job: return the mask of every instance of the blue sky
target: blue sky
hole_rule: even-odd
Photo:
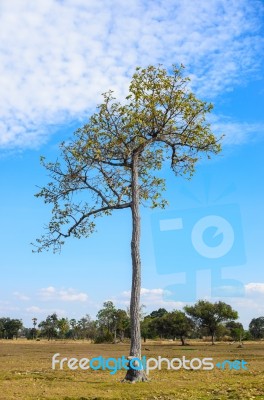
[[[55,160],[58,154],[58,144],[72,135],[73,131],[87,119],[100,101],[102,92],[112,89],[120,100],[125,96],[131,76],[136,66],[161,63],[168,69],[172,63],[183,63],[186,67],[186,74],[192,78],[191,87],[200,98],[213,102],[215,106],[210,118],[212,129],[216,134],[225,133],[222,153],[209,162],[200,162],[193,180],[189,181],[174,177],[165,166],[163,173],[167,180],[167,197],[171,205],[163,212],[142,209],[142,301],[148,312],[163,306],[169,310],[185,306],[184,294],[192,292],[191,285],[176,286],[185,282],[186,274],[191,270],[196,290],[194,299],[224,300],[239,311],[241,321],[246,325],[253,318],[264,314],[263,228],[264,224],[263,150],[264,119],[263,115],[264,93],[263,66],[264,34],[264,7],[261,1],[204,0],[191,2],[186,0],[135,1],[127,3],[122,1],[48,0],[34,1],[2,0],[0,4],[1,39],[0,44],[1,115],[0,120],[1,248],[0,315],[22,318],[27,326],[31,326],[31,318],[36,317],[40,320],[55,310],[59,315],[78,318],[87,313],[94,317],[104,300],[113,300],[118,307],[128,307],[131,281],[130,238],[131,223],[129,211],[122,211],[98,221],[97,232],[89,239],[69,239],[60,254],[45,253],[33,254],[30,243],[43,232],[43,226],[50,218],[50,209],[34,196],[39,187],[48,181],[45,170],[40,166],[39,157],[44,154],[49,160]],[[200,218],[219,213],[232,227],[237,246],[231,257],[217,264],[214,259],[209,269],[193,255],[189,265],[181,268],[177,264],[178,250],[192,252],[191,228]],[[212,293],[212,276],[217,268],[223,279],[238,280],[243,290],[238,297],[222,288],[224,296]],[[152,221],[182,218],[184,230],[170,233],[168,242]],[[167,244],[166,253],[174,266],[171,271],[159,261],[162,248],[157,246],[159,242]],[[218,246],[213,240],[223,240],[225,232],[221,235],[204,238],[209,246]],[[239,214],[235,218],[229,206],[234,205]],[[182,299],[174,294],[173,289],[183,294]]]

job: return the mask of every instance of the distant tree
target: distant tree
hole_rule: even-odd
[[[0,319],[0,337],[2,338],[6,338],[5,323],[7,319],[8,318],[3,318],[5,317],[1,318]]]
[[[98,311],[97,316],[98,321],[102,331],[106,329],[106,330],[108,334],[113,333],[114,328],[115,324],[115,317],[116,309],[112,301],[108,301],[103,303],[103,307],[102,309]]]
[[[59,334],[60,338],[65,338],[66,335],[70,328],[69,320],[68,319],[63,317],[63,318],[57,320],[57,327],[59,331]]]
[[[141,334],[144,341],[145,343],[148,338],[154,338],[155,336],[155,331],[154,333],[152,322],[153,324],[153,318],[152,318],[149,316],[145,316],[143,320],[141,322]]]
[[[46,317],[48,318],[44,321],[41,321],[38,325],[41,331],[40,332],[41,336],[47,337],[49,341],[50,340],[58,336],[58,317],[56,313],[54,313]]]
[[[185,306],[184,309],[187,314],[201,327],[206,328],[211,336],[212,344],[214,344],[215,336],[218,327],[220,323],[228,322],[228,321],[238,319],[238,313],[233,310],[231,306],[221,301],[215,303],[211,303],[208,301],[200,300],[193,306]]]
[[[132,261],[132,283],[130,307],[131,339],[130,356],[141,358],[140,307],[141,275],[140,242],[141,221],[140,216],[140,205],[144,204],[153,208],[166,206],[167,201],[161,197],[165,187],[165,180],[156,174],[162,167],[165,160],[170,160],[171,169],[177,176],[184,175],[190,177],[194,172],[196,163],[205,153],[210,159],[210,155],[220,152],[220,146],[206,121],[206,116],[212,110],[212,105],[198,99],[188,88],[188,78],[183,77],[183,67],[172,66],[169,73],[161,66],[143,68],[137,68],[129,87],[129,93],[124,104],[117,103],[111,91],[104,94],[103,102],[85,125],[76,131],[74,140],[61,143],[61,160],[51,163],[42,158],[43,165],[49,172],[52,180],[36,195],[43,198],[45,203],[53,205],[52,218],[47,227],[47,234],[36,240],[38,252],[52,247],[55,252],[60,250],[66,238],[73,236],[77,238],[90,236],[94,232],[96,218],[105,215],[111,215],[114,210],[130,209],[132,220],[131,255]],[[138,381],[147,380],[144,371],[129,369],[125,379],[129,381]]]
[[[89,314],[87,314],[79,320],[77,324],[78,336],[79,338],[86,339],[94,340],[94,339],[96,335],[97,324],[96,321],[93,321]]]
[[[34,328],[29,328],[23,327],[20,331],[19,336],[22,337],[26,337],[29,341],[29,339],[33,339],[37,336],[34,336],[35,332],[34,333]]]
[[[168,333],[167,328],[165,322],[165,317],[167,314],[166,312],[163,316],[151,318],[150,324],[149,327],[150,329],[153,333],[153,335],[157,336],[161,339],[168,337]],[[161,313],[160,315],[162,315]]]
[[[94,341],[96,337],[97,333],[98,325],[97,326],[97,321],[91,320],[90,321],[86,329],[86,338],[92,340],[90,341]]]
[[[88,334],[89,325],[91,321],[91,317],[87,314],[86,316],[81,318],[78,322],[78,326],[81,337],[83,339],[87,338]]]
[[[264,317],[259,317],[257,318],[253,318],[250,323],[249,326],[249,331],[253,339],[260,339],[264,338]]]
[[[224,339],[225,337],[230,335],[230,331],[229,330],[224,323],[219,323],[216,329],[215,334],[215,340],[220,341]],[[207,332],[208,334],[208,331]]]
[[[6,339],[13,339],[15,336],[17,339],[20,330],[24,327],[23,326],[22,320],[17,319],[13,319],[6,317],[8,318],[1,318],[0,321],[0,329],[1,337],[5,338]]]
[[[243,341],[252,340],[252,336],[249,330],[244,330],[243,337]]]
[[[174,339],[176,337],[180,338],[181,342],[181,343],[184,347],[185,343],[185,340],[189,335],[195,327],[195,324],[184,312],[176,310],[165,314],[161,319],[163,320],[164,327],[167,333],[167,335]]]
[[[121,340],[119,341],[123,341],[125,337],[126,332],[127,333],[130,326],[130,320],[128,315],[127,315],[126,311],[121,309],[117,309],[115,312],[115,328],[117,337]]]
[[[244,334],[244,329],[242,324],[238,322],[232,321],[226,323],[226,328],[227,328],[232,339],[236,341],[242,341]]]
[[[33,318],[32,319],[33,324],[32,335],[32,339],[35,339],[36,337],[37,332],[36,328],[37,322],[37,318],[35,317]]]
[[[67,335],[67,337],[69,337],[75,340],[75,339],[79,339],[80,333],[80,325],[77,321],[77,320],[73,318],[74,319],[70,319],[69,323],[70,327],[70,329]]]

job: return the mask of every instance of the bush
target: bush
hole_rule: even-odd
[[[94,343],[98,344],[101,343],[112,343],[114,339],[113,335],[110,333],[106,333],[102,334],[96,337]]]

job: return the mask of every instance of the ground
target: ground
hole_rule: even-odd
[[[194,341],[183,347],[175,342],[148,342],[143,345],[143,354],[148,358],[162,356],[170,359],[176,357],[196,358],[213,357],[214,363],[226,360],[243,359],[248,362],[248,370],[221,370],[215,367],[212,371],[194,370],[183,370],[175,371],[166,369],[150,371],[150,381],[146,383],[129,384],[120,382],[125,375],[124,370],[110,376],[109,371],[71,371],[67,369],[54,371],[51,367],[51,359],[54,353],[60,353],[62,357],[90,358],[102,355],[104,358],[127,356],[129,351],[129,344],[112,344],[99,345],[75,341],[32,341],[20,340],[8,341],[0,340],[0,400],[7,400],[93,400],[105,399],[122,400],[173,400],[221,400],[238,399],[245,400],[254,399],[259,400],[264,398],[264,342],[252,343],[245,343],[242,348],[238,348],[238,344],[219,343],[213,347],[208,343]]]

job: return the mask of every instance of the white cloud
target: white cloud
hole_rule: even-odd
[[[50,286],[46,288],[42,288],[40,291],[43,296],[49,296],[55,293],[56,291],[56,289],[54,287]]]
[[[212,298],[208,297],[207,300],[212,301],[223,301],[231,305],[238,312],[239,316],[239,320],[243,323],[246,329],[252,318],[256,318],[264,315],[264,301],[263,303],[264,296],[264,283],[257,282],[259,283],[248,283],[244,285],[245,289],[245,295],[240,297],[226,297],[226,299],[220,298]]]
[[[32,314],[37,314],[35,315],[41,314],[39,315],[45,314],[45,315],[54,313],[55,312],[59,315],[66,315],[66,311],[61,309],[53,309],[41,308],[37,306],[32,306],[27,308],[26,307],[26,312]]]
[[[146,288],[141,288],[141,304],[144,304],[148,310],[153,310],[159,308],[165,308],[168,310],[183,308],[182,307],[187,303],[172,301],[165,300],[167,296],[170,292],[161,288],[148,289]],[[130,300],[130,291],[124,291],[118,296],[113,299],[114,302],[122,305],[129,306]]]
[[[56,300],[68,302],[85,302],[88,300],[88,296],[86,293],[78,292],[71,288],[67,289],[57,289],[51,286],[48,286],[50,287],[40,289],[39,294],[40,298],[44,301],[51,300]]]
[[[158,289],[151,289],[141,288],[141,296],[160,296],[164,294],[164,289],[156,288]],[[122,296],[130,298],[130,291],[124,291],[122,294]]]
[[[249,141],[253,142],[264,136],[264,123],[243,123],[234,121],[227,117],[222,115],[211,115],[209,119],[211,124],[212,131],[217,135],[220,136],[224,135],[223,142],[224,145],[233,145],[242,144]]]
[[[249,283],[245,285],[245,290],[247,295],[257,294],[260,295],[264,295],[264,283]]]
[[[55,129],[54,125],[59,123],[63,124],[75,119],[84,119],[100,100],[100,93],[111,88],[115,90],[118,97],[123,95],[135,66],[161,62],[166,65],[182,62],[188,66],[188,74],[192,73],[194,89],[203,95],[214,95],[222,91],[230,89],[258,67],[263,41],[258,35],[263,8],[259,0],[202,0],[198,2],[170,0],[152,1],[135,0],[130,2],[118,0],[89,1],[83,0],[23,0],[1,0],[0,74],[1,100],[0,146],[4,148],[37,146],[47,140],[47,135]]]
[[[13,292],[13,294],[17,299],[22,301],[26,301],[30,300],[30,298],[22,293],[15,291],[17,292]]]
[[[0,303],[0,312],[18,311],[20,310],[20,308],[15,306],[9,305],[1,305]]]
[[[264,315],[264,305],[263,301],[259,301],[261,300],[255,296],[250,296],[246,291],[246,296],[242,298],[228,298],[226,299],[226,303],[230,304],[234,309],[238,311],[239,316],[239,320],[243,323],[244,326],[246,329],[250,322],[253,318],[257,318]]]

